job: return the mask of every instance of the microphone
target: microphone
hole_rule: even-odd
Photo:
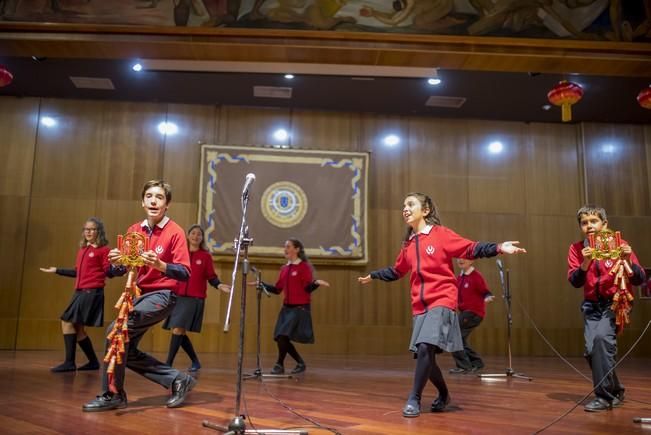
[[[252,185],[256,178],[255,174],[254,173],[250,173],[246,175],[246,177],[242,193],[243,198],[248,196],[250,186]]]
[[[503,264],[501,259],[497,259],[496,262],[497,266],[500,271],[501,271],[505,270],[503,268]]]

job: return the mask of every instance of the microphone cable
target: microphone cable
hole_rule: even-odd
[[[640,342],[651,326],[651,321],[649,321],[639,336],[628,350],[602,378],[593,389],[579,400],[572,407],[548,424],[534,432],[533,435],[539,434],[560,421],[576,409],[584,401],[592,395],[594,391],[598,388],[621,363],[627,359],[627,358]],[[588,381],[592,381],[564,357],[557,350],[544,335],[523,305],[516,299],[517,304],[525,316],[533,326],[535,330],[543,340],[558,357],[582,377]],[[629,399],[631,401],[648,405],[649,403],[637,400]]]

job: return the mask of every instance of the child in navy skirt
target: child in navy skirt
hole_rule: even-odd
[[[84,226],[74,269],[68,269],[52,267],[40,268],[41,271],[76,278],[74,294],[68,306],[60,317],[65,348],[65,358],[64,362],[52,368],[51,372],[65,372],[79,370],[98,370],[100,366],[91,341],[85,330],[85,326],[103,327],[104,303],[104,285],[107,277],[112,277],[110,265],[108,258],[109,249],[104,226],[101,220],[95,217],[90,217],[86,222]],[[88,363],[77,368],[75,363],[76,349],[77,343],[83,351],[88,359]]]
[[[290,238],[285,243],[284,249],[285,257],[288,261],[280,270],[279,276],[275,285],[261,283],[267,291],[277,294],[284,293],[284,302],[275,326],[274,335],[278,348],[278,358],[271,372],[273,374],[284,374],[284,359],[288,353],[297,363],[290,373],[295,374],[306,371],[306,364],[291,341],[308,344],[314,343],[314,337],[311,313],[311,293],[320,286],[330,287],[329,282],[313,279],[313,268],[306,255],[303,244],[298,239]]]

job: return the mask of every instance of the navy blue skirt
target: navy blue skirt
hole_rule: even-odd
[[[274,332],[274,339],[277,340],[279,336],[288,336],[290,340],[300,343],[310,344],[315,342],[314,337],[312,322],[310,305],[288,306],[284,305],[279,314]]]
[[[75,324],[80,324],[87,326],[99,327],[103,326],[104,316],[104,288],[96,288],[94,289],[80,289],[75,291],[71,300],[68,306],[60,317],[61,320]]]
[[[168,330],[174,328],[182,328],[190,332],[200,332],[202,328],[203,317],[204,313],[205,299],[192,297],[178,296],[175,307],[170,315],[165,321],[163,325],[163,328]]]

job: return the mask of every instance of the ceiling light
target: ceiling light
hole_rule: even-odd
[[[551,105],[547,104],[546,104],[541,107],[543,111],[549,111],[551,109]]]
[[[503,150],[503,144],[499,141],[494,141],[489,144],[488,147],[489,152],[493,154],[498,154],[502,152]]]
[[[135,63],[132,67],[133,71],[140,72],[143,68],[141,64],[139,63]]]
[[[49,116],[43,116],[41,119],[41,124],[49,128],[53,127],[57,125],[57,121],[53,118]]]
[[[609,143],[602,145],[602,151],[605,153],[611,154],[615,152],[615,147],[613,144]]]
[[[394,146],[398,145],[400,142],[400,137],[394,134],[389,134],[383,139],[383,143],[387,146],[393,147]]]
[[[178,127],[175,123],[169,122],[162,122],[158,124],[158,131],[163,135],[173,135],[177,133],[178,133]]]
[[[441,79],[437,77],[432,77],[434,78],[429,78],[427,82],[428,82],[429,85],[435,86],[440,84],[441,83]]]
[[[290,80],[294,78],[294,75],[292,74],[285,74],[284,77],[285,79],[289,79]]]

